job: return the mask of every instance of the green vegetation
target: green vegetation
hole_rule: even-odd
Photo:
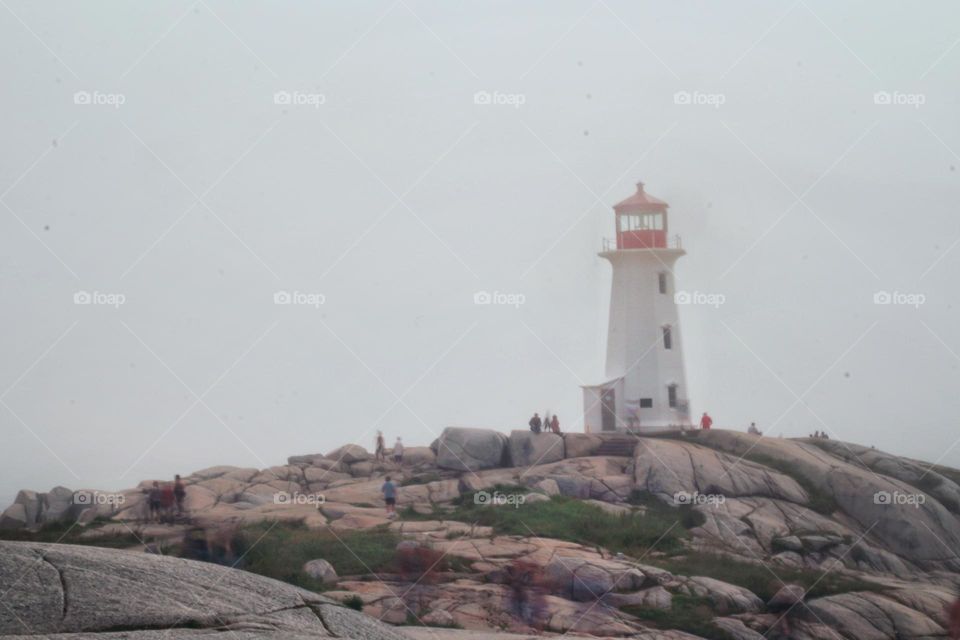
[[[632,514],[614,515],[581,500],[563,496],[556,496],[547,501],[523,504],[494,506],[476,504],[473,494],[465,494],[458,502],[458,507],[444,518],[493,527],[496,534],[527,536],[533,535],[570,541],[586,545],[605,547],[611,551],[636,556],[645,555],[653,546],[659,552],[674,553],[682,550],[682,540],[688,536],[687,524],[697,521],[689,507],[672,508],[655,500],[648,503],[645,514]],[[511,493],[508,487],[498,491]]]
[[[0,539],[11,541],[24,541],[84,545],[111,548],[128,548],[142,544],[141,540],[131,531],[125,530],[121,533],[98,537],[84,538],[80,535],[90,529],[110,523],[115,524],[105,519],[97,519],[85,527],[71,523],[51,523],[35,531],[20,529],[6,529],[0,530]]]
[[[786,583],[796,583],[811,591],[806,595],[811,598],[856,591],[875,591],[883,589],[880,585],[867,581],[848,577],[835,572],[826,573],[816,570],[791,568],[778,565],[772,570],[759,563],[751,563],[723,555],[704,552],[697,552],[680,557],[669,558],[661,560],[655,559],[650,562],[673,573],[689,576],[706,576],[748,589],[766,602]]]
[[[326,587],[319,581],[303,572],[302,567],[309,560],[322,558],[331,563],[338,575],[357,575],[386,570],[394,559],[396,546],[400,539],[399,535],[384,529],[377,529],[339,533],[311,530],[301,524],[283,523],[260,523],[238,530],[236,549],[247,549],[242,568],[248,571],[273,578],[318,592]]]
[[[663,609],[634,606],[622,607],[624,612],[635,616],[660,629],[668,629],[684,631],[701,637],[719,640],[733,640],[732,636],[713,623],[713,618],[717,615],[709,598],[677,594],[672,597],[672,605],[670,609]]]
[[[347,597],[343,600],[343,604],[347,607],[358,611],[362,611],[364,604],[362,598],[359,596],[354,594]]]

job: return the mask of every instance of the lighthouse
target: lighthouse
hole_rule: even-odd
[[[587,432],[628,432],[641,433],[684,428],[690,424],[689,409],[683,360],[683,349],[675,297],[674,264],[685,254],[678,236],[669,236],[667,203],[646,193],[641,181],[635,194],[614,205],[616,234],[614,239],[605,239],[600,256],[611,263],[612,275],[605,377],[606,383],[584,387],[584,425]]]

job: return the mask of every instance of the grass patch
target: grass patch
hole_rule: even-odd
[[[471,494],[462,497],[456,510],[446,515],[446,519],[463,521],[492,527],[497,534],[524,536],[533,535],[570,541],[590,546],[600,546],[612,551],[637,556],[644,554],[656,543],[656,550],[669,553],[683,550],[682,539],[688,537],[687,527],[683,523],[688,516],[684,513],[685,507],[675,509],[656,501],[648,507],[645,514],[610,514],[595,506],[578,499],[562,496],[554,496],[550,500],[515,506],[507,505],[476,505]]]
[[[635,616],[660,629],[669,630],[679,630],[705,638],[710,638],[718,640],[734,640],[732,636],[713,623],[713,618],[717,615],[709,598],[677,594],[672,597],[672,605],[670,609],[663,609],[634,606],[622,607],[624,612]]]
[[[398,534],[382,529],[377,529],[339,533],[311,530],[300,524],[278,523],[260,523],[241,529],[238,533],[238,549],[246,550],[243,568],[248,571],[283,581],[311,590],[319,591],[328,588],[321,582],[303,572],[302,567],[309,560],[320,558],[328,560],[340,576],[364,574],[388,569],[394,559],[396,545],[401,540]]]
[[[767,568],[761,565],[742,561],[726,556],[704,552],[660,560],[655,559],[650,562],[674,573],[689,576],[706,576],[746,588],[766,602],[786,583],[796,583],[810,590],[806,596],[813,598],[842,593],[858,591],[875,591],[882,590],[881,586],[868,581],[852,578],[833,572],[824,575],[822,571],[792,568],[776,565],[775,575]]]
[[[142,544],[140,540],[131,532],[124,530],[123,533],[91,538],[82,538],[81,535],[86,531],[112,522],[106,519],[98,518],[85,527],[71,523],[50,523],[35,531],[23,529],[6,529],[0,530],[0,540],[57,543],[104,547],[109,548],[127,548]]]

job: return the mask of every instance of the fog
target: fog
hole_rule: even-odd
[[[3,90],[0,126],[0,429],[0,503],[7,505],[19,488],[117,488],[217,464],[263,467],[353,441],[370,447],[377,428],[414,446],[431,442],[446,425],[523,428],[531,412],[556,411],[565,430],[583,430],[580,385],[602,382],[611,267],[596,254],[613,230],[613,204],[633,193],[636,180],[670,204],[670,225],[688,251],[675,268],[677,289],[721,296],[723,304],[680,306],[691,411],[710,411],[718,427],[744,429],[752,420],[774,438],[815,431],[908,456],[960,466],[957,426],[960,338],[957,318],[960,223],[958,216],[960,7],[952,2],[747,2],[723,3],[548,2],[200,3],[37,3],[9,0],[0,8]],[[513,304],[474,304],[480,291],[512,295]],[[293,304],[274,304],[277,292],[290,292]]]

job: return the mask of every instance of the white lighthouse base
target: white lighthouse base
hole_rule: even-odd
[[[618,378],[599,385],[583,386],[584,416],[584,429],[586,433],[632,433],[640,435],[658,433],[666,431],[680,431],[693,428],[685,407],[679,407],[670,411],[667,416],[660,415],[656,417],[643,419],[644,412],[625,395],[624,378]]]

